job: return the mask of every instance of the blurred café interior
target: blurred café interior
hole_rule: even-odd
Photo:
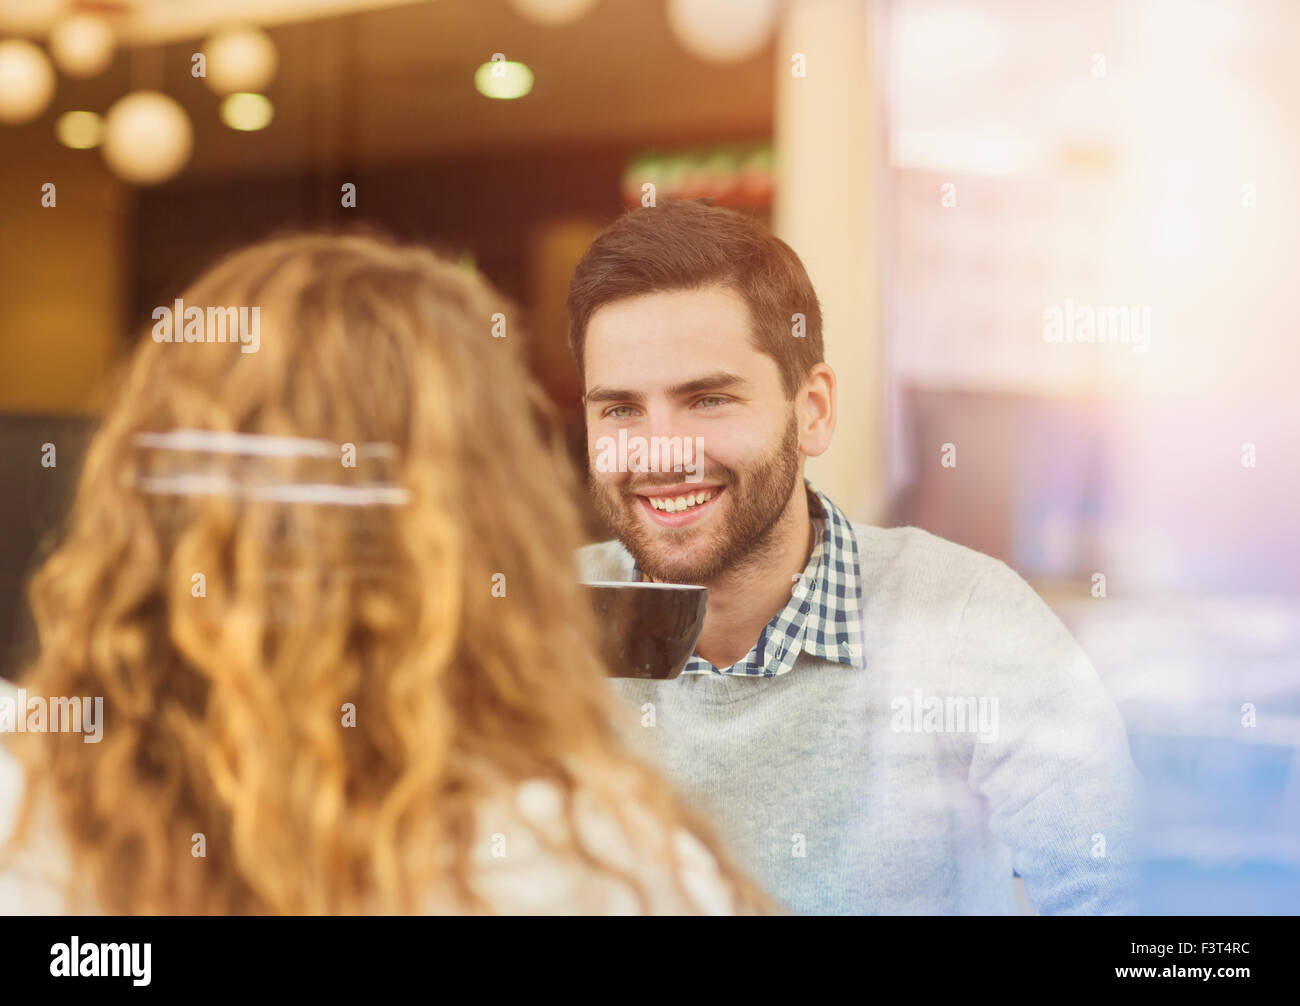
[[[1033,583],[1079,639],[1125,716],[1134,757],[1151,786],[1154,827],[1143,893],[1147,912],[1292,911],[1300,898],[1300,310],[1292,275],[1300,250],[1300,195],[1291,175],[1300,159],[1300,7],[1287,0],[0,0],[0,674],[13,675],[24,642],[23,584],[55,532],[111,375],[151,316],[221,253],[280,230],[362,226],[428,245],[473,264],[523,309],[531,370],[563,414],[578,465],[584,462],[580,383],[567,350],[565,300],[571,270],[593,235],[655,187],[658,199],[707,196],[759,216],[803,258],[824,306],[827,353],[841,386],[836,444],[808,474],[856,521],[921,527],[1004,560]],[[1131,321],[1122,340],[1055,338],[1051,318],[1071,324],[1092,308]],[[58,469],[41,468],[40,444],[60,442]],[[1242,728],[1243,704],[1258,710],[1256,726]]]

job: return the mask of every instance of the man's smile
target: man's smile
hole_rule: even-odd
[[[682,527],[697,523],[715,508],[716,500],[725,492],[725,487],[718,485],[687,484],[651,488],[637,493],[638,504],[653,524],[663,527]]]

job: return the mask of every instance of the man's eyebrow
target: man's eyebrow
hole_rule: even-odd
[[[748,384],[741,376],[726,372],[717,372],[693,380],[670,386],[667,390],[669,397],[682,397],[702,391],[718,391],[736,388]],[[584,395],[586,403],[595,403],[615,401],[639,403],[646,397],[641,392],[600,386],[595,386]]]
[[[595,386],[585,394],[584,399],[587,403],[592,403],[616,401],[631,402],[640,402],[643,397],[641,393],[628,390],[613,388],[605,388],[601,386]]]
[[[742,377],[728,372],[717,372],[694,380],[671,386],[667,390],[670,397],[682,397],[702,391],[718,391],[732,389],[747,383]]]

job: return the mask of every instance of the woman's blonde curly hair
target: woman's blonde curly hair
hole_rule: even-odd
[[[81,893],[112,914],[420,913],[436,890],[463,912],[489,911],[472,884],[476,806],[526,780],[544,778],[564,794],[564,854],[629,886],[649,906],[643,883],[589,849],[575,825],[575,793],[594,792],[614,810],[632,797],[672,834],[684,827],[712,853],[739,912],[779,910],[734,867],[706,826],[617,741],[616,706],[597,653],[594,618],[574,574],[581,527],[572,500],[579,490],[549,405],[524,373],[513,310],[471,272],[429,252],[362,235],[298,235],[267,240],[226,257],[182,294],[185,305],[260,307],[260,344],[254,353],[228,343],[166,343],[143,337],[87,457],[65,537],[30,585],[39,654],[19,682],[33,695],[104,697],[102,742],[60,733],[15,735],[9,743],[27,771],[28,787],[15,848],[43,802],[58,822]],[[142,479],[173,476],[198,463],[233,479],[397,485],[410,494],[406,505],[349,506],[141,492]],[[140,447],[138,434],[179,429],[310,438],[362,451],[355,467],[312,459],[198,458]],[[365,456],[363,444],[392,445],[391,458]],[[507,338],[492,337],[497,312],[509,319]]]

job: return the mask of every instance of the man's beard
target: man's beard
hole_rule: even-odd
[[[661,477],[658,482],[634,481],[635,475],[621,486],[598,482],[593,471],[588,481],[600,514],[636,561],[643,577],[662,582],[708,585],[722,575],[758,561],[774,547],[774,532],[792,497],[800,467],[797,418],[792,414],[780,442],[769,454],[740,475],[726,467],[702,479],[700,484],[726,487],[719,502],[729,507],[725,523],[705,531],[694,527],[649,529],[638,511],[643,505],[634,490],[652,490],[657,485],[679,484],[682,478]]]

